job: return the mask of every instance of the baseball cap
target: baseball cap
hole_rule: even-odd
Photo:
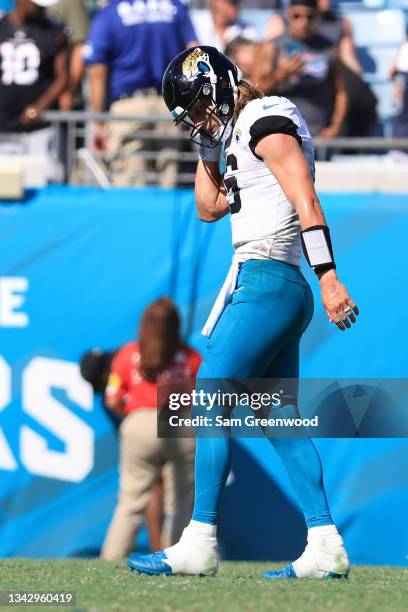
[[[60,0],[32,0],[33,3],[41,7],[45,7],[43,8],[49,7],[57,3]]]

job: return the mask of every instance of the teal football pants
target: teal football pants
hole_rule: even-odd
[[[231,303],[226,307],[209,339],[204,360],[198,373],[198,379],[299,378],[299,342],[313,315],[313,297],[310,287],[297,267],[275,260],[249,260],[241,265],[236,288]],[[310,437],[271,437],[270,440],[285,466],[288,476],[296,493],[308,527],[333,524],[324,488],[321,461]],[[229,436],[220,436],[197,437],[196,446],[194,520],[216,524],[221,497],[230,470],[231,450],[231,440]],[[281,407],[279,416],[295,416],[297,408],[294,401]],[[209,415],[205,406],[199,406],[199,412]]]

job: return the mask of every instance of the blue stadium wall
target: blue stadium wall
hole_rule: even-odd
[[[199,350],[204,344],[199,332],[228,268],[231,254],[229,219],[210,226],[196,220],[192,191],[154,189],[101,191],[96,189],[54,187],[29,196],[24,204],[0,204],[0,556],[51,557],[98,554],[116,499],[118,450],[116,431],[78,372],[80,354],[91,347],[114,348],[133,338],[143,307],[162,294],[172,295],[181,309],[185,335]],[[315,291],[316,315],[302,342],[302,374],[306,377],[406,377],[408,360],[406,246],[408,231],[408,196],[377,194],[323,195],[322,199],[333,233],[339,271],[362,311],[358,326],[344,334],[328,323],[319,301],[319,289],[309,270],[305,270]],[[316,442],[323,461],[330,504],[354,563],[407,565],[408,445],[405,439],[321,439]],[[289,559],[299,554],[305,542],[305,528],[290,487],[274,451],[266,441],[248,439],[234,442],[233,470],[223,501],[221,540],[225,559]]]

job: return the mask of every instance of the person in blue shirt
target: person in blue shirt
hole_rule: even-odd
[[[177,172],[176,163],[169,159],[176,144],[174,140],[167,145],[162,139],[149,142],[131,138],[137,130],[153,127],[161,131],[174,132],[174,127],[167,120],[167,111],[160,94],[162,76],[169,62],[180,51],[196,44],[196,34],[186,6],[179,0],[112,0],[93,20],[85,50],[85,62],[89,67],[90,101],[92,111],[99,112],[108,106],[112,114],[143,116],[162,115],[165,121],[157,125],[150,122],[111,122],[108,132],[102,123],[94,123],[91,143],[95,151],[105,153],[110,164],[115,184],[124,186],[146,184],[142,174],[152,169],[160,172],[160,185],[168,187],[175,184]],[[138,153],[143,147],[150,151],[160,145],[160,156],[152,167]]]

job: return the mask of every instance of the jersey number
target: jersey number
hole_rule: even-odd
[[[40,54],[39,50],[35,44],[31,42],[27,42],[16,46],[11,42],[3,42],[0,46],[2,81],[3,85],[9,85],[13,84],[20,85],[32,85],[39,78]]]
[[[231,214],[239,212],[241,208],[241,202],[240,191],[237,180],[236,176],[232,176],[224,179],[224,183],[227,190],[226,198],[230,209]],[[238,169],[236,156],[232,154],[227,156],[226,161],[227,168],[230,167],[232,171],[236,170]]]

